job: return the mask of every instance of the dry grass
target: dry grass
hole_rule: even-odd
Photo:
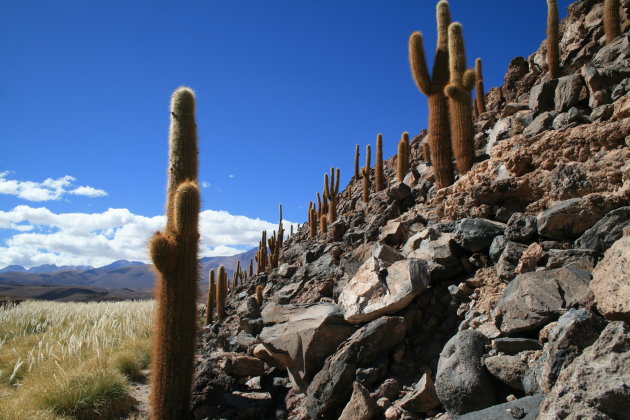
[[[117,418],[129,411],[131,403],[128,393],[128,379],[138,380],[141,370],[148,368],[150,337],[153,314],[153,301],[100,303],[68,303],[28,301],[18,305],[0,308],[0,419],[20,420],[25,419],[74,419]]]

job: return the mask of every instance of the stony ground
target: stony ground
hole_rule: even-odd
[[[435,190],[432,166],[421,156],[426,130],[415,137],[411,145],[412,169],[401,184],[395,181],[396,156],[385,162],[386,188],[362,202],[360,180],[354,180],[339,194],[338,220],[312,240],[306,225],[284,242],[279,268],[253,276],[227,295],[227,316],[201,330],[194,386],[193,416],[197,419],[411,419],[430,418],[491,419],[622,418],[630,411],[630,73],[630,32],[626,32],[605,47],[602,26],[602,0],[574,2],[561,26],[562,78],[547,79],[544,45],[527,59],[518,56],[509,65],[504,85],[487,92],[488,110],[476,120],[476,162],[471,171],[447,188]],[[264,285],[262,306],[253,298],[257,284]]]

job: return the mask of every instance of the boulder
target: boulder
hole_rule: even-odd
[[[529,109],[536,114],[554,109],[555,91],[558,83],[558,79],[553,79],[533,86],[531,89],[529,97]]]
[[[338,345],[354,332],[354,328],[345,321],[341,309],[336,305],[331,303],[297,304],[282,305],[271,303],[265,306],[262,312],[262,317],[265,324],[275,324],[262,329],[259,338],[267,354],[267,360],[272,360],[275,365],[286,368],[293,383],[300,389],[304,389],[323,364],[326,358],[335,351]]]
[[[410,186],[403,182],[399,182],[392,186],[388,190],[388,194],[389,198],[395,201],[399,201],[400,202],[411,196],[412,192]]]
[[[258,358],[249,356],[241,353],[223,353],[218,361],[218,367],[222,369],[226,373],[230,375],[246,377],[249,376],[262,376],[265,372],[264,362]]]
[[[430,274],[430,280],[432,284],[442,280],[450,279],[463,271],[463,268],[454,247],[452,233],[443,233],[433,240],[433,236],[422,241],[417,249],[406,256],[409,258],[417,258],[427,261]]]
[[[380,241],[390,245],[399,245],[403,241],[404,237],[404,226],[401,222],[397,221],[390,221],[380,229],[380,233],[378,239]]]
[[[491,374],[502,382],[513,388],[520,390],[524,390],[521,381],[527,369],[527,365],[517,356],[507,355],[490,356],[484,360],[485,366]]]
[[[463,248],[471,252],[477,252],[488,248],[495,237],[503,234],[505,229],[505,225],[480,218],[467,218],[461,220],[456,224],[454,232],[455,235],[454,240]]]
[[[554,120],[557,114],[551,111],[547,111],[542,113],[535,117],[531,123],[524,129],[523,134],[526,137],[531,137],[551,128]]]
[[[522,213],[515,213],[510,217],[505,230],[505,236],[508,240],[518,242],[525,243],[534,239],[537,235],[537,220],[535,216],[530,215],[526,215]]]
[[[506,335],[512,335],[534,331],[555,320],[565,312],[565,308],[573,306],[584,300],[588,294],[588,284],[592,278],[590,273],[571,266],[558,269],[526,273],[518,276],[507,286],[501,299],[497,304],[493,313],[497,327]]]
[[[589,285],[595,297],[598,310],[608,319],[619,320],[625,321],[630,323],[630,234],[628,234],[615,242],[606,252],[603,258],[595,268],[593,272],[593,280]]]
[[[365,262],[354,276],[343,289],[337,301],[343,310],[345,319],[352,324],[368,322],[383,315],[395,313],[406,307],[416,296],[426,289],[430,282],[428,265],[426,261],[415,258],[411,258],[395,262],[386,268],[378,259],[371,257]]]
[[[574,414],[579,413],[579,418],[600,419],[625,419],[630,411],[630,376],[630,326],[619,320],[608,324],[600,335],[598,339],[561,372],[555,385],[542,404],[538,419],[547,420],[562,418],[576,418]]]
[[[409,255],[411,253],[415,250],[419,248],[420,244],[426,239],[435,240],[441,236],[440,232],[433,228],[427,228],[410,237],[407,241],[403,247],[402,251],[405,256]]]
[[[438,397],[444,408],[451,414],[463,414],[485,408],[494,404],[495,398],[489,375],[482,364],[481,359],[484,352],[484,346],[489,343],[486,336],[475,330],[464,330],[459,332],[447,342],[442,351],[439,359],[435,386]]]
[[[589,119],[586,115],[586,112],[582,109],[574,107],[569,110],[558,115],[553,119],[552,127],[554,130],[558,130],[570,128],[583,124],[591,123]]]
[[[550,269],[557,268],[574,263],[581,266],[589,271],[593,269],[597,260],[601,256],[600,252],[590,249],[552,249],[546,252],[546,261],[545,266]]]
[[[508,242],[507,238],[503,235],[499,235],[494,238],[490,246],[489,251],[489,255],[493,263],[497,264]]]
[[[371,322],[358,330],[354,334],[338,347],[337,351],[326,359],[323,367],[314,377],[307,389],[306,407],[311,418],[335,418],[350,398],[353,383],[355,379],[357,369],[369,365],[382,355],[385,354],[404,339],[407,328],[404,317],[382,317]]]
[[[497,338],[492,341],[492,347],[499,352],[509,355],[514,355],[522,351],[531,350],[539,350],[543,348],[541,344],[538,340],[523,338],[502,337],[504,338]]]
[[[544,398],[544,394],[537,394],[487,408],[483,410],[472,412],[456,418],[458,420],[512,420],[516,419],[525,420],[537,420],[541,403]]]
[[[507,241],[496,266],[497,273],[502,280],[511,280],[516,275],[516,271],[515,271],[522,256],[528,248],[526,245],[511,241]]]
[[[347,403],[338,420],[371,420],[377,411],[377,407],[375,402],[371,397],[369,391],[362,385],[358,382],[353,382],[353,392],[349,402]]]
[[[430,372],[425,372],[420,379],[415,385],[412,391],[410,392],[401,399],[398,404],[405,409],[415,413],[425,413],[430,410],[437,408],[441,405],[440,401],[437,396],[433,382],[431,379]]]
[[[624,227],[630,226],[630,206],[626,206],[611,211],[607,214],[590,228],[585,231],[575,242],[576,248],[587,248],[602,252],[606,251],[617,240],[622,237]]]
[[[388,266],[396,262],[404,259],[404,256],[390,246],[380,243],[376,243],[372,249],[372,256],[377,259],[386,266]]]
[[[609,209],[599,206],[591,201],[587,198],[574,198],[568,200],[562,201],[542,212],[538,217],[538,233],[542,236],[553,239],[560,240],[575,239],[581,235],[603,217]]]
[[[581,92],[584,85],[582,77],[578,74],[574,74],[572,75],[564,76],[557,79],[557,86],[556,86],[554,99],[555,111],[560,112],[564,112],[577,105],[579,101]]]

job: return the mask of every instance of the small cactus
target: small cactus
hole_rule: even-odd
[[[211,323],[213,318],[213,314],[215,295],[215,272],[213,268],[209,272],[209,284],[207,297],[206,308],[206,325]]]
[[[259,306],[261,306],[263,302],[263,286],[260,284],[256,286],[255,294],[256,298],[256,301]]]
[[[337,218],[337,213],[336,209],[338,200],[340,169],[338,167],[335,172],[334,168],[330,168],[330,183],[327,174],[324,175],[324,190],[323,194],[324,198],[327,198],[329,202],[328,207],[328,223],[331,224],[335,222]]]
[[[428,142],[424,142],[422,146],[423,152],[423,156],[425,161],[427,162],[431,162],[430,149],[429,143]]]
[[[250,258],[249,269],[249,276],[253,276],[253,259]]]
[[[436,5],[436,14],[438,30],[437,45],[432,74],[432,79],[429,75],[423,45],[423,38],[421,32],[413,32],[409,39],[409,58],[412,75],[418,88],[428,97],[429,109],[429,135],[431,158],[434,169],[437,187],[443,188],[453,184],[453,171],[447,98],[444,92],[449,77],[448,70],[449,59],[448,42],[448,27],[450,23],[450,14],[448,2],[443,0]]]
[[[382,134],[378,133],[376,140],[376,150],[375,173],[375,191],[377,192],[383,190],[385,186],[385,178],[383,166],[383,161],[382,138]]]
[[[317,216],[317,212],[314,207],[311,207],[310,212],[310,226],[309,237],[310,239],[314,239],[316,237],[317,233],[317,222],[316,224]]]
[[[481,58],[477,58],[475,62],[475,69],[476,91],[476,98],[474,102],[475,108],[478,117],[481,114],[486,112],[485,99],[483,79],[482,70],[482,62]]]
[[[620,0],[605,0],[604,3],[603,19],[604,23],[604,28],[606,39],[606,44],[610,44],[613,40],[621,34],[620,5]]]
[[[370,183],[370,176],[371,154],[371,150],[370,145],[366,145],[366,165],[362,168],[361,173],[363,181],[362,185],[363,191],[363,201],[367,203],[369,201],[370,189],[371,184]]]
[[[547,26],[547,60],[549,75],[549,79],[555,79],[559,77],[559,26],[558,9],[556,0],[547,0],[548,9]]]
[[[225,301],[227,289],[227,274],[223,265],[219,266],[216,288],[216,297],[217,319],[223,319],[225,315]]]
[[[281,249],[283,245],[284,235],[284,230],[282,220],[283,220],[282,211],[282,204],[280,204],[279,207],[279,220],[278,233],[279,249]]]
[[[170,151],[167,189],[166,226],[163,232],[156,233],[150,241],[149,250],[157,273],[156,292],[156,318],[152,349],[152,366],[150,400],[151,418],[161,420],[189,417],[190,397],[196,330],[196,305],[198,270],[198,248],[199,236],[198,223],[200,203],[199,189],[197,185],[197,138],[195,118],[195,97],[192,90],[182,87],[174,92],[171,99],[171,118],[169,138]]]
[[[449,55],[450,83],[445,87],[445,92],[449,99],[451,142],[453,151],[456,161],[456,168],[460,175],[466,174],[472,166],[474,157],[474,133],[471,103],[471,91],[475,82],[475,74],[473,70],[466,68],[466,59],[461,24],[456,22],[449,25]]]
[[[354,180],[357,181],[360,179],[359,164],[359,154],[360,156],[359,149],[360,148],[359,144],[356,144],[354,160]]]
[[[404,134],[398,144],[397,167],[397,178],[398,182],[403,182],[405,176],[407,172],[407,168],[409,151],[409,145],[407,141],[405,141]]]
[[[327,215],[322,215],[320,219],[320,231],[322,234],[326,234],[327,232],[327,228],[328,224],[327,219]]]

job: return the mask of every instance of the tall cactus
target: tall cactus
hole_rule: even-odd
[[[478,115],[486,112],[485,98],[482,69],[482,62],[481,58],[477,58],[475,62],[475,68],[476,90],[476,96],[475,103]]]
[[[369,201],[370,189],[371,184],[370,181],[370,176],[371,154],[371,148],[369,144],[366,147],[366,161],[365,165],[362,169],[361,176],[362,174],[363,201],[367,203]]]
[[[375,173],[375,191],[377,192],[383,190],[385,186],[385,178],[383,164],[382,136],[379,132],[376,139],[376,150]]]
[[[427,162],[431,162],[430,151],[429,143],[427,142],[426,142],[422,144],[423,156],[425,161]]]
[[[279,220],[278,233],[279,249],[281,249],[283,245],[284,235],[284,229],[282,221],[283,221],[282,208],[282,204],[280,204],[279,207]]]
[[[466,174],[472,166],[474,155],[474,133],[471,102],[471,92],[475,82],[475,74],[473,70],[466,68],[466,58],[461,24],[457,22],[449,25],[449,59],[450,83],[445,87],[445,92],[449,99],[449,103],[451,135],[451,142],[456,162],[457,171],[461,175]]]
[[[428,97],[429,111],[429,137],[431,157],[433,164],[437,187],[443,188],[453,184],[453,173],[449,118],[447,100],[444,89],[448,81],[448,65],[449,61],[448,42],[448,27],[450,23],[450,13],[447,1],[443,0],[436,5],[436,12],[438,31],[437,45],[433,67],[432,80],[429,75],[424,51],[422,34],[418,32],[412,33],[409,40],[409,58],[412,75],[418,88]]]
[[[325,234],[327,233],[328,223],[328,219],[327,215],[322,215],[320,219],[320,232],[321,234]]]
[[[310,207],[310,222],[309,237],[310,239],[314,239],[316,237],[317,233],[317,212],[314,207]]]
[[[216,303],[217,319],[223,319],[225,315],[225,300],[227,289],[227,274],[223,265],[221,265],[218,271],[216,289]]]
[[[604,0],[604,10],[603,12],[604,28],[606,39],[606,44],[610,44],[613,40],[621,34],[620,5],[620,0]]]
[[[253,276],[253,259],[250,258],[249,269],[249,276]]]
[[[196,329],[196,304],[198,269],[198,246],[199,238],[198,223],[200,203],[199,189],[197,183],[197,137],[195,119],[195,95],[189,88],[181,87],[174,92],[171,99],[171,118],[169,139],[170,151],[166,210],[167,218],[165,230],[154,235],[149,244],[150,254],[157,272],[156,289],[156,318],[152,349],[152,365],[150,405],[152,419],[188,418],[190,408],[190,397]]]
[[[354,160],[354,180],[355,182],[359,180],[360,179],[359,166],[359,155],[360,157],[359,148],[360,148],[359,144],[356,144]]]
[[[337,218],[337,207],[339,187],[340,169],[330,168],[330,180],[327,174],[324,175],[324,191],[323,193],[324,197],[328,199],[328,223],[331,224],[335,222]]]
[[[215,272],[213,268],[209,272],[209,279],[207,299],[206,306],[206,320],[205,324],[207,325],[211,323],[213,318],[214,303],[215,297]]]
[[[556,0],[547,0],[548,9],[547,26],[547,60],[549,75],[549,79],[555,79],[559,77],[559,26],[558,9]]]
[[[397,178],[398,182],[403,182],[405,176],[407,172],[408,161],[409,155],[409,145],[405,139],[404,134],[398,144],[397,167]]]

